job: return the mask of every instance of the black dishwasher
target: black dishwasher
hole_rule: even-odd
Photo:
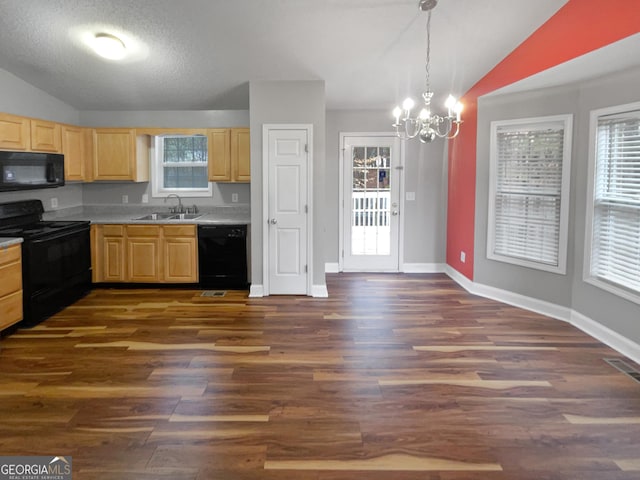
[[[218,288],[241,289],[247,288],[247,225],[198,225],[198,251],[199,273],[199,285],[203,288]]]

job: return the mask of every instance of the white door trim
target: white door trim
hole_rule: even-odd
[[[262,215],[263,235],[263,296],[270,296],[269,275],[269,254],[270,256],[268,223],[269,217],[269,147],[268,143],[269,131],[274,130],[306,130],[308,143],[307,188],[308,201],[307,228],[307,262],[308,268],[306,292],[308,296],[312,295],[313,263],[313,211],[313,141],[313,124],[263,124],[262,137],[262,199],[263,211]]]
[[[344,272],[344,258],[343,254],[344,248],[344,166],[345,159],[344,156],[345,152],[344,143],[346,137],[397,137],[394,132],[340,132],[339,137],[340,142],[339,147],[340,156],[339,161],[339,211],[338,219],[339,223],[339,235],[338,268],[339,272]],[[404,244],[405,192],[405,178],[404,174],[405,162],[405,148],[404,141],[400,141],[399,175],[399,202],[401,206],[398,230],[398,271],[401,271],[404,260]]]

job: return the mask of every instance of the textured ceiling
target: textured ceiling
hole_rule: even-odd
[[[182,0],[0,0],[0,67],[78,109],[83,110],[144,110],[245,109],[249,107],[249,80],[325,80],[328,108],[387,109],[409,94],[416,96],[424,89],[425,15],[417,9],[418,0]],[[432,15],[432,85],[437,94],[462,94],[567,2],[567,0],[441,0]],[[132,58],[120,63],[100,59],[84,47],[79,37],[89,29],[118,33],[135,50]]]

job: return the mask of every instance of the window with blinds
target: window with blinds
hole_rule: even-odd
[[[558,273],[566,273],[566,254],[572,122],[571,115],[491,122],[491,138],[489,210],[487,257],[491,259]]]
[[[622,294],[631,292],[640,293],[640,104],[592,111],[591,123],[594,151],[590,154],[592,176],[589,190],[593,207],[591,214],[591,232],[588,236],[591,240],[589,255],[590,267],[588,271],[591,277],[608,285],[621,287],[626,290]],[[640,301],[637,297],[631,300]]]

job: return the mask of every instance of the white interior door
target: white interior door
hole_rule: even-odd
[[[343,136],[343,271],[399,271],[399,222],[400,210],[399,191],[400,140],[393,136]]]
[[[268,150],[268,236],[269,294],[308,294],[308,227],[307,223],[308,205],[307,171],[308,167],[308,131],[304,129],[269,129],[267,134]]]

